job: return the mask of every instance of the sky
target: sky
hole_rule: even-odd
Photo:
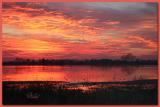
[[[16,2],[8,3],[6,2],[2,4],[2,17],[3,49],[3,61],[12,60],[18,58],[41,59],[41,58],[54,59],[104,59],[102,58],[116,59],[120,58],[123,54],[131,53],[139,58],[146,59],[157,59],[157,45],[158,41],[157,26],[157,3],[134,2],[130,3],[124,2],[80,2],[82,3],[74,2],[67,3],[59,2],[40,3],[32,2]]]

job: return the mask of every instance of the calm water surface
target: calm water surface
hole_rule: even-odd
[[[117,66],[108,67],[96,66],[3,66],[3,81],[58,81],[77,82],[105,82],[122,81],[126,81],[144,79],[157,79],[158,73],[157,66],[138,66],[140,67],[132,66],[123,67]]]

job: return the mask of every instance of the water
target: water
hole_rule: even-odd
[[[58,81],[77,82],[105,82],[124,81],[128,81],[146,79],[157,79],[158,77],[158,71],[157,66],[138,66],[140,67],[134,66],[124,66],[126,67],[118,66],[107,67],[97,66],[3,66],[3,81]]]

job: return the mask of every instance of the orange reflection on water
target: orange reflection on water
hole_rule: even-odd
[[[80,86],[72,87],[68,87],[67,90],[80,90],[84,92],[89,91],[90,90],[91,92],[91,90],[89,86],[78,85]]]
[[[18,74],[6,75],[7,76],[4,75],[5,78],[12,81],[12,80],[15,81],[13,80],[18,81],[29,81],[33,80],[37,81],[50,80],[56,81],[57,80],[62,80],[64,78],[64,74],[60,72],[54,73],[52,75],[46,72],[37,72],[39,73],[35,72],[31,72],[27,73],[22,73]]]
[[[4,72],[7,72],[7,71],[11,73],[4,74],[6,73],[4,73],[3,78],[4,76],[5,80],[14,81],[45,81],[49,80],[47,81],[51,80],[53,81],[62,80],[64,79],[64,75],[66,75],[62,72],[45,72],[45,69],[47,69],[42,66],[10,66],[8,70],[6,71],[4,69]],[[54,68],[56,69],[56,65]]]
[[[131,67],[106,67],[86,66],[3,66],[3,81],[58,81],[77,82],[100,82],[119,81],[126,81],[142,79],[157,79],[157,71],[158,71],[156,66],[151,66]]]

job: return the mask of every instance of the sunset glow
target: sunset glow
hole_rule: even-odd
[[[9,60],[14,59],[18,57],[23,58],[39,59],[41,58],[64,59],[93,59],[108,58],[115,59],[120,58],[123,54],[128,53],[132,53],[140,58],[147,59],[157,59],[157,8],[156,4],[152,3],[86,3],[38,3],[20,2],[18,3],[3,3],[2,15],[3,25],[3,60]]]

